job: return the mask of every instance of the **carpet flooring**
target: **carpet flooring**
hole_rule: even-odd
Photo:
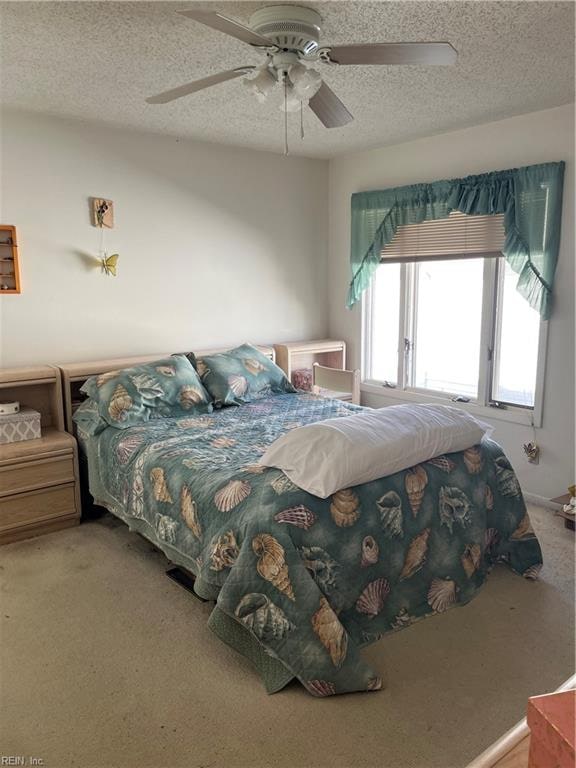
[[[478,596],[468,605],[425,620],[364,650],[365,656],[387,679],[385,691],[315,700],[296,683],[276,695],[267,696],[249,663],[215,638],[205,625],[211,609],[164,576],[165,559],[110,515],[62,532],[2,547],[2,581],[0,754],[42,758],[44,768],[425,768],[461,768],[524,716],[528,696],[554,690],[574,672],[574,536],[550,510],[531,506],[530,513],[544,550],[545,564],[540,582],[527,582],[503,566],[496,567]]]

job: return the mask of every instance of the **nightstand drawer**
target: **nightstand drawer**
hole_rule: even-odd
[[[49,457],[5,467],[0,467],[0,497],[31,490],[69,483],[74,481],[74,467],[72,453],[68,456]]]
[[[0,500],[0,532],[9,530],[15,527],[22,526],[63,516],[71,516],[76,514],[75,494],[74,483],[70,484],[23,493],[16,496],[5,497]]]

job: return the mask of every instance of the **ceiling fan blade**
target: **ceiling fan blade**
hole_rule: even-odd
[[[326,128],[342,127],[355,119],[342,102],[330,88],[323,82],[320,88],[314,96],[308,102],[309,106]]]
[[[334,46],[328,50],[328,61],[343,65],[407,65],[414,64],[437,65],[450,65],[456,62],[458,54],[451,44],[446,42],[386,43],[348,45]]]
[[[184,85],[166,91],[152,97],[147,98],[146,102],[150,104],[164,104],[220,83],[242,76],[254,68],[253,66],[247,66],[226,71],[200,79]]]
[[[274,47],[275,45],[270,39],[256,33],[252,30],[236,21],[216,12],[189,10],[184,11],[176,11],[180,14],[238,39],[253,46],[261,46]]]

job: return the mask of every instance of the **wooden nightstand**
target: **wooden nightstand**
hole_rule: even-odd
[[[303,369],[309,372],[310,388],[312,383],[312,370],[314,363],[330,368],[342,370],[346,368],[346,343],[341,340],[313,340],[309,341],[290,342],[274,345],[277,365],[285,371],[287,377],[295,386],[305,388],[298,380],[298,375],[294,376],[295,372]],[[339,397],[339,393],[334,392],[331,396]],[[341,399],[351,399],[344,395]]]
[[[38,439],[28,440],[0,445],[0,545],[78,524],[80,517],[77,446],[75,439],[64,431],[64,422],[60,371],[51,365],[25,368],[0,369],[0,399],[6,401],[17,400],[41,413],[42,436]]]

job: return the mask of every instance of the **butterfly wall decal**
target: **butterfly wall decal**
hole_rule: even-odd
[[[104,274],[108,275],[117,276],[117,263],[120,254],[116,253],[109,256],[105,254],[100,260],[101,267]]]

